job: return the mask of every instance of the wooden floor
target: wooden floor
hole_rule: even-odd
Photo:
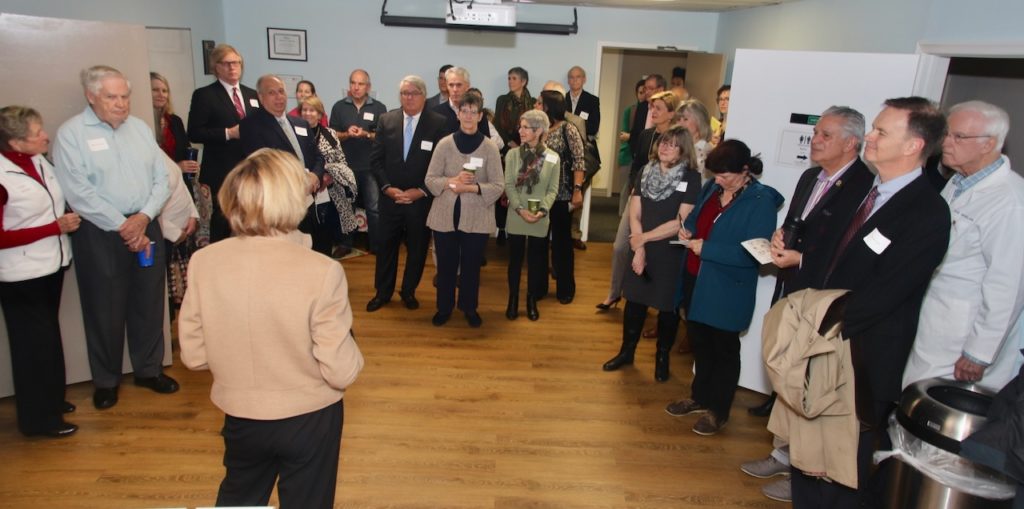
[[[365,304],[372,296],[373,256],[344,260],[350,284],[358,342],[367,361],[363,372],[345,396],[346,410],[336,508],[598,508],[785,507],[760,495],[764,482],[741,473],[739,462],[765,455],[771,448],[765,419],[749,417],[744,409],[761,401],[762,396],[740,389],[729,424],[718,436],[702,437],[690,432],[695,417],[672,418],[663,411],[665,404],[689,392],[692,358],[673,353],[671,381],[660,384],[653,381],[653,340],[641,342],[635,368],[605,374],[599,366],[617,351],[621,330],[621,310],[598,315],[593,307],[606,293],[611,244],[590,243],[587,252],[577,252],[577,301],[562,306],[552,298],[541,301],[539,322],[505,320],[506,289],[504,252],[492,245],[483,276],[481,301],[482,329],[470,329],[459,313],[442,329],[430,326],[434,305],[430,266],[420,289],[421,310],[406,311],[397,300],[375,313],[365,313]],[[209,402],[210,373],[192,373],[181,367],[175,351],[175,365],[167,371],[183,384],[180,393],[162,396],[133,386],[126,377],[118,406],[103,412],[93,409],[90,384],[71,385],[67,398],[79,407],[68,419],[81,427],[74,437],[62,440],[25,438],[16,431],[13,398],[0,399],[0,507],[125,508],[212,506],[223,473],[220,428],[224,415]]]

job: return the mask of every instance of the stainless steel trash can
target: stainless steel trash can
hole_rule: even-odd
[[[995,394],[981,386],[945,379],[936,378],[919,381],[904,389],[896,415],[897,426],[914,438],[918,446],[902,453],[912,456],[926,450],[930,459],[943,457],[943,461],[930,464],[920,461],[906,461],[898,455],[886,459],[880,467],[886,477],[886,508],[961,509],[979,508],[990,509],[1011,508],[1013,499],[999,500],[978,496],[969,479],[976,479],[980,482],[1002,484],[1012,487],[1013,483],[997,472],[955,456],[959,452],[961,441],[978,429],[986,420],[986,414]],[[938,479],[955,477],[969,480],[951,485]]]

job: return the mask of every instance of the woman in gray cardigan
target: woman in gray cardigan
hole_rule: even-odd
[[[478,97],[466,94],[463,99],[458,112],[460,130],[438,142],[425,178],[425,186],[435,196],[427,220],[427,226],[433,230],[438,272],[437,289],[437,311],[432,320],[433,325],[440,326],[447,322],[456,304],[455,295],[457,276],[459,280],[458,308],[463,311],[470,327],[479,327],[483,321],[477,312],[481,265],[488,236],[495,231],[494,204],[504,190],[501,161],[497,146],[476,129],[482,117],[482,102]]]
[[[548,259],[547,255],[548,243],[547,237],[549,224],[548,213],[557,196],[560,173],[560,162],[557,154],[540,141],[547,130],[549,122],[547,115],[540,111],[532,110],[520,116],[518,132],[522,141],[520,146],[509,151],[505,158],[505,192],[509,202],[509,210],[515,212],[508,216],[506,227],[509,238],[509,261],[508,272],[509,298],[506,316],[511,321],[518,317],[519,289],[523,258],[525,252],[528,268],[527,301],[527,315],[530,320],[538,320],[537,299],[547,292]]]

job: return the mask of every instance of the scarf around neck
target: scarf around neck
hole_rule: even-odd
[[[669,197],[675,190],[678,184],[683,180],[683,176],[687,166],[681,162],[670,168],[664,174],[661,170],[661,163],[657,161],[653,161],[644,168],[641,178],[641,195],[653,201],[660,201]]]

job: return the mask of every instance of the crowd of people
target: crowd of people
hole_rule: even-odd
[[[284,81],[271,73],[257,78],[255,90],[240,84],[245,62],[232,46],[221,44],[210,55],[217,81],[193,91],[187,126],[174,111],[167,78],[152,72],[153,128],[130,114],[132,86],[118,69],[100,65],[81,71],[86,108],[59,127],[52,152],[40,113],[24,105],[0,108],[0,296],[10,339],[19,431],[28,436],[67,437],[78,429],[63,418],[76,408],[64,398],[65,374],[58,315],[64,273],[74,256],[96,409],[116,406],[126,337],[135,384],[166,395],[180,388],[163,370],[165,305],[176,312],[182,364],[213,372],[211,399],[225,414],[225,474],[217,505],[264,505],[277,481],[283,505],[330,507],[333,503],[346,390],[364,365],[353,335],[347,278],[337,259],[351,252],[363,209],[369,251],[377,257],[369,313],[389,304],[396,290],[405,308],[414,309],[431,243],[437,269],[435,327],[460,310],[470,327],[479,327],[480,273],[490,235],[509,248],[507,320],[518,320],[522,265],[527,263],[526,317],[535,322],[553,276],[557,302],[570,305],[576,296],[574,250],[587,247],[573,237],[600,120],[600,101],[584,89],[587,73],[577,65],[567,71],[568,90],[552,80],[531,96],[528,71],[518,66],[508,70],[508,90],[489,111],[465,68],[445,64],[438,72],[439,94],[429,98],[426,80],[409,74],[398,85],[399,108],[390,110],[372,95],[369,72],[351,71],[347,95],[327,111],[312,82],[299,81],[291,112]],[[810,168],[800,177],[781,227],[775,220],[785,198],[758,178],[765,168],[755,149],[725,135],[731,87],[717,90],[717,115],[687,93],[681,67],[669,81],[653,73],[635,84],[636,103],[623,111],[616,164],[628,169],[611,261],[610,293],[596,308],[604,313],[624,299],[621,348],[602,368],[612,372],[632,363],[641,337],[655,337],[654,380],[669,380],[669,358],[682,321],[695,363],[691,394],[665,407],[670,416],[700,415],[691,429],[702,436],[718,434],[728,423],[740,372],[740,337],[753,320],[760,264],[740,243],[770,237],[772,263],[779,269],[774,299],[820,310],[821,330],[841,330],[856,391],[845,391],[857,431],[828,445],[792,432],[810,419],[792,410],[794,394],[781,388],[767,428],[776,435],[772,455],[740,465],[750,476],[785,478],[764,487],[765,495],[803,507],[854,507],[872,502],[882,489],[870,453],[888,447],[887,421],[904,386],[927,377],[947,377],[1000,389],[1021,366],[1016,326],[1024,304],[1024,246],[1011,229],[1024,218],[1024,181],[1000,152],[1010,126],[1006,111],[981,101],[965,102],[945,113],[923,97],[889,98],[869,128],[863,114],[842,105],[826,109],[813,129]],[[397,282],[401,244],[407,251],[401,286]],[[658,310],[654,328],[643,328],[650,308]],[[788,320],[777,304],[767,319]]]

